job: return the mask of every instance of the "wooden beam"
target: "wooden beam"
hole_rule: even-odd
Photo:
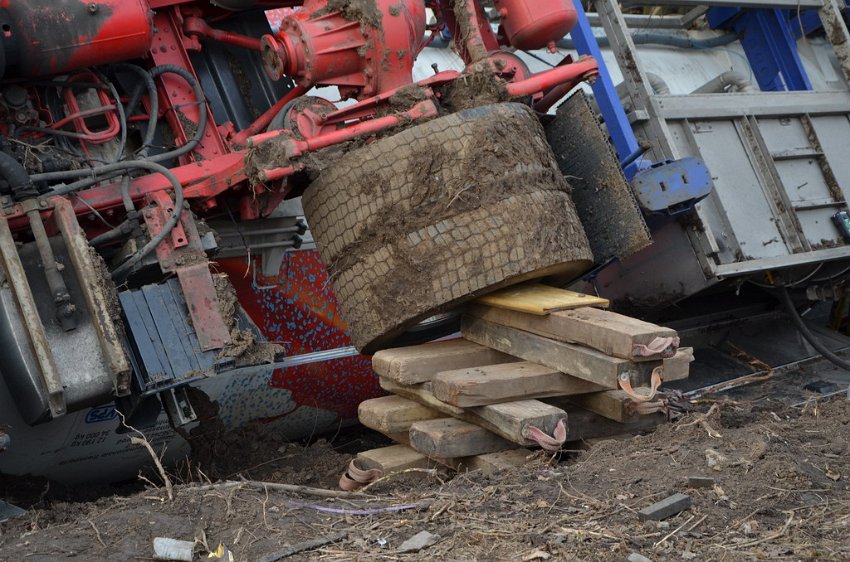
[[[385,475],[413,468],[429,468],[435,466],[436,463],[409,447],[404,445],[395,445],[391,446],[362,452],[357,454],[357,458],[360,462],[360,466],[366,469],[380,469]]]
[[[409,432],[410,443],[412,448],[426,456],[447,459],[452,459],[496,452],[516,448],[515,444],[477,425],[453,418],[446,418],[434,420],[417,422],[412,425]]]
[[[410,446],[409,431],[410,430],[402,432],[396,433],[388,433],[380,432],[384,435],[396,443],[402,445]]]
[[[600,306],[605,307],[609,306],[609,301],[595,296],[579,293],[537,283],[532,283],[507,288],[478,298],[476,302],[495,307],[538,315],[545,315],[557,311],[589,306]]]
[[[616,422],[573,404],[572,397],[559,397],[545,400],[567,411],[570,419],[567,440],[569,442],[610,437],[627,434],[636,434],[652,430],[657,426],[666,422],[666,416],[662,414],[649,414],[631,418],[624,423]]]
[[[689,376],[690,363],[694,362],[694,357],[693,348],[680,348],[674,357],[670,358],[664,359],[662,363],[664,368],[664,382],[670,382],[687,379]]]
[[[393,395],[363,401],[358,408],[358,416],[361,423],[367,427],[385,434],[393,434],[408,431],[414,422],[422,421],[444,417],[444,415],[413,401]]]
[[[629,375],[633,386],[641,386],[648,383],[653,367],[661,365],[660,361],[645,362],[637,363],[619,358],[614,358],[592,349],[549,339],[538,335],[493,323],[471,316],[464,316],[462,323],[462,331],[465,338],[472,341],[579,378],[609,389],[618,389],[618,377],[624,373]]]
[[[545,366],[527,362],[514,363],[470,368],[440,373],[435,376],[432,382],[433,393],[438,400],[460,407],[472,407],[518,400],[571,395],[603,391],[605,387],[565,374]]]
[[[508,450],[492,453],[457,459],[449,459],[445,461],[448,466],[459,472],[474,471],[480,471],[487,475],[492,474],[527,464],[529,461],[529,457],[533,454],[530,450],[523,448],[516,448]]]
[[[651,344],[656,338],[676,337],[677,331],[612,312],[588,307],[566,311],[554,312],[546,316],[537,316],[496,307],[473,304],[467,310],[468,314],[492,323],[525,331],[559,341],[587,346],[608,355],[629,360],[643,360],[660,359],[660,357],[634,358],[633,351],[635,346]]]
[[[571,401],[579,406],[613,421],[622,422],[633,420],[638,417],[631,408],[632,400],[623,390],[611,390],[607,391],[580,396],[575,396],[571,397]]]
[[[384,350],[377,352],[373,357],[373,369],[381,376],[395,381],[401,384],[417,384],[430,381],[434,375],[439,372],[476,366],[510,362],[520,360],[489,348],[468,341],[458,340]]]
[[[531,446],[536,444],[525,438],[523,434],[529,425],[537,427],[551,435],[560,419],[567,420],[567,413],[560,408],[535,400],[529,400],[464,409],[443,402],[435,398],[428,383],[420,385],[402,385],[381,376],[380,383],[385,390],[415,401],[448,415],[480,426],[514,443],[525,446]]]

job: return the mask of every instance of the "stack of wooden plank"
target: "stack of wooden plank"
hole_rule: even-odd
[[[495,470],[523,463],[536,443],[530,437],[533,427],[553,436],[561,420],[567,423],[566,442],[643,431],[665,420],[662,414],[636,414],[635,401],[621,386],[623,378],[639,393],[647,394],[653,371],[661,371],[665,382],[687,378],[693,350],[678,347],[678,337],[673,330],[604,310],[606,300],[541,285],[528,285],[489,295],[468,306],[462,322],[463,339],[381,351],[373,357],[373,367],[389,396],[363,402],[358,413],[361,423],[392,438],[398,445],[359,454],[359,465],[388,472],[440,464],[455,468]]]

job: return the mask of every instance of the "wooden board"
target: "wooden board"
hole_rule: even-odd
[[[478,298],[475,302],[495,307],[538,315],[545,315],[556,311],[565,310],[588,306],[597,306],[606,307],[610,304],[608,300],[593,296],[536,283],[510,287]]]
[[[413,401],[393,395],[363,401],[358,408],[358,416],[361,423],[367,427],[385,434],[392,434],[408,431],[414,422],[422,421],[444,417],[444,415]]]
[[[623,373],[630,374],[632,386],[641,386],[647,383],[654,367],[661,365],[661,361],[643,362],[637,363],[624,359],[611,357],[592,349],[549,339],[538,335],[493,323],[471,316],[464,316],[462,323],[462,331],[465,338],[475,342],[521,358],[588,381],[609,389],[618,389],[618,377]]]
[[[463,458],[453,459],[448,459],[442,462],[459,472],[474,471],[480,471],[486,474],[493,474],[505,470],[521,466],[529,462],[529,458],[533,452],[524,448],[516,448],[508,450],[492,453]]]
[[[415,401],[448,415],[480,426],[514,443],[525,446],[535,445],[522,435],[526,426],[532,425],[537,427],[551,435],[559,420],[567,418],[567,414],[560,408],[535,400],[529,400],[465,409],[444,403],[435,398],[428,383],[420,385],[402,385],[381,376],[380,383],[385,390]]]
[[[381,432],[387,437],[396,443],[403,445],[410,446],[409,431],[410,430],[402,432],[396,433],[385,433]]]
[[[652,414],[633,417],[624,423],[614,421],[577,406],[572,401],[574,397],[558,397],[556,398],[546,399],[546,401],[568,412],[569,418],[567,442],[573,442],[589,439],[608,438],[621,435],[644,433],[667,421],[666,416],[662,414]]]
[[[585,380],[570,376],[545,366],[527,362],[512,363],[470,368],[440,373],[435,376],[432,382],[433,393],[438,400],[460,407],[471,407],[527,399],[580,394],[603,391],[605,388]]]
[[[422,345],[383,350],[376,353],[373,357],[373,369],[381,376],[403,384],[417,384],[430,381],[435,374],[439,372],[476,366],[510,362],[520,360],[483,346],[468,341],[461,340],[457,341],[438,342]]]
[[[412,468],[428,468],[434,466],[434,462],[429,460],[428,458],[409,447],[404,445],[395,445],[371,450],[358,453],[357,457],[360,461],[360,466],[367,469],[378,469],[384,472],[384,475]]]
[[[662,363],[664,367],[664,382],[670,382],[687,379],[689,375],[690,363],[694,362],[694,357],[693,348],[680,348],[674,357],[670,358],[664,359]]]
[[[493,323],[518,329],[559,341],[587,346],[608,355],[629,360],[645,360],[660,359],[660,357],[634,358],[632,352],[635,345],[649,345],[657,338],[676,337],[677,331],[608,311],[587,307],[575,310],[554,312],[542,317],[506,309],[474,304],[467,309],[468,314]]]
[[[516,448],[515,444],[477,425],[453,418],[440,419],[417,422],[412,425],[409,432],[410,443],[412,448],[426,456],[447,459],[451,459],[491,453]]]
[[[632,420],[637,417],[629,410],[632,400],[623,390],[612,390],[603,392],[571,397],[571,401],[581,407],[611,420],[619,422],[624,422]]]

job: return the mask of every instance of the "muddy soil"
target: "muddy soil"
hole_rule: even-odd
[[[324,538],[345,537],[294,555],[285,560],[623,560],[635,551],[652,560],[848,560],[850,556],[847,534],[850,523],[850,463],[847,452],[850,429],[850,402],[843,399],[794,410],[770,401],[747,403],[724,402],[643,436],[595,442],[559,460],[537,454],[529,466],[489,476],[473,473],[453,477],[413,473],[385,480],[362,496],[327,498],[269,489],[246,483],[214,486],[192,483],[176,485],[172,501],[160,487],[94,499],[89,491],[78,499],[44,494],[26,516],[0,524],[0,561],[54,561],[147,560],[152,558],[152,539],[158,535],[197,542],[198,561],[204,551],[225,543],[238,560],[253,561],[291,545]],[[264,480],[331,489],[350,457],[322,440],[308,447],[243,436],[223,440],[219,478]],[[640,522],[637,511],[678,491],[691,496],[692,508],[661,522]],[[400,543],[424,530],[440,535],[440,542],[418,553],[399,554]],[[713,477],[715,486],[689,489],[686,479],[691,476]],[[15,502],[15,491],[26,487],[3,485],[5,497]],[[375,446],[378,441],[356,443],[353,448]],[[174,480],[190,480],[185,468]]]
[[[490,71],[465,74],[444,88],[442,103],[449,112],[454,112],[489,104],[510,101],[511,97],[506,88],[505,83],[500,80]]]
[[[379,30],[383,30],[382,23],[382,15],[374,1],[368,0],[328,0],[327,7],[317,12],[316,15],[320,16],[334,12],[341,12],[343,18],[349,21],[365,24]]]

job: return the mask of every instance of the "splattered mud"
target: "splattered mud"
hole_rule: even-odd
[[[846,455],[850,430],[850,402],[843,399],[794,410],[770,401],[747,403],[723,402],[703,413],[694,413],[651,434],[628,439],[596,442],[560,461],[537,455],[528,466],[489,476],[472,472],[452,478],[415,473],[388,479],[359,496],[320,497],[312,488],[271,489],[248,481],[214,485],[194,483],[178,485],[170,502],[163,489],[148,485],[146,490],[74,502],[45,493],[25,516],[0,524],[0,560],[75,561],[151,559],[153,537],[164,536],[196,542],[196,557],[223,542],[238,560],[257,560],[290,546],[326,541],[285,559],[290,560],[370,560],[379,558],[411,560],[624,560],[634,551],[652,560],[847,560],[850,556],[847,534],[850,523],[850,461]],[[220,456],[225,465],[222,475],[238,481],[240,477],[330,489],[350,458],[322,441],[310,447],[256,440],[226,442]],[[694,505],[664,521],[640,521],[636,512],[676,492],[688,494]],[[399,554],[399,545],[422,530],[440,536],[439,542],[418,553]],[[266,464],[258,466],[256,451],[239,468],[237,460],[243,450],[252,447],[264,453]],[[686,482],[691,475],[714,478],[714,486],[690,488]],[[5,485],[2,493],[13,502],[18,487]]]

